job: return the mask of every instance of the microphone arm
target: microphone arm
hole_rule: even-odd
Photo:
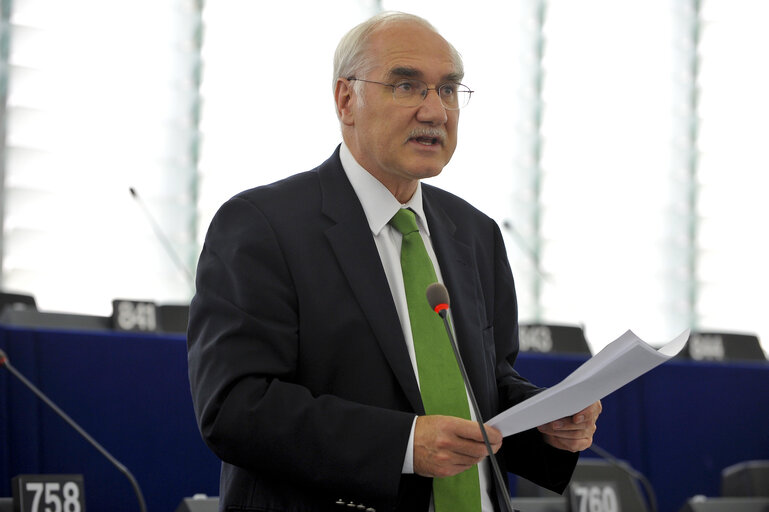
[[[131,195],[139,205],[152,226],[156,238],[164,248],[166,252],[173,262],[176,267],[184,274],[186,279],[193,289],[195,280],[194,276],[187,266],[183,262],[179,255],[174,249],[170,241],[163,231],[159,224],[152,215],[141,198],[133,187],[129,187],[129,191]]]
[[[130,481],[137,498],[141,512],[146,512],[146,505],[142,493],[136,480],[129,470],[116,459],[100,444],[95,440],[83,429],[41,391],[11,365],[5,353],[0,349],[0,367],[4,367],[64,420],[87,441],[94,447]]]
[[[594,443],[588,448],[600,457],[640,482],[644,488],[648,502],[652,512],[658,512],[658,506],[655,493],[651,484],[647,478],[640,472],[634,469],[626,463],[619,460],[606,450]]]
[[[427,296],[431,306],[442,319],[451,345],[467,390],[476,419],[481,431],[488,454],[493,467],[493,472],[501,493],[504,498],[504,507],[509,512],[518,512],[513,507],[510,500],[508,484],[503,477],[494,453],[491,447],[479,408],[457,344],[455,336],[447,314],[449,307],[448,292],[442,283],[434,283],[427,287]]]
[[[506,219],[502,224],[503,229],[513,237],[516,244],[522,251],[536,272],[542,280],[548,282],[552,281],[550,274],[544,272],[541,268],[539,254],[529,246],[523,237],[510,221]]]

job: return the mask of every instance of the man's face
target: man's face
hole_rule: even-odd
[[[438,175],[451,158],[456,147],[459,110],[445,110],[434,90],[430,90],[422,103],[414,107],[404,107],[394,101],[391,87],[363,82],[365,100],[361,102],[353,92],[349,107],[351,116],[341,118],[349,137],[344,138],[358,162],[380,181],[403,202],[412,196],[417,180]],[[375,65],[367,75],[356,78],[393,84],[403,78],[421,79],[431,88],[445,81],[458,81],[457,71],[448,45],[441,36],[415,23],[397,23],[381,29],[371,37],[368,51]]]

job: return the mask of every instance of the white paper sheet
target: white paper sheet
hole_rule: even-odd
[[[558,384],[522,402],[492,418],[487,424],[499,429],[504,436],[515,434],[560,418],[571,416],[678,354],[684,347],[689,337],[689,330],[684,331],[657,351],[629,330],[583,364]]]

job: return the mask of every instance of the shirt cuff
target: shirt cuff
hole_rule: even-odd
[[[406,452],[403,465],[402,474],[413,474],[414,472],[413,462],[414,448],[414,437],[416,421],[417,417],[415,416],[412,424]]]

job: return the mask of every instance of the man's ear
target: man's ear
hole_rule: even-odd
[[[353,105],[354,101],[352,97],[354,93],[351,82],[342,78],[338,78],[336,83],[335,92],[335,99],[337,114],[342,124],[352,126],[354,123]]]

